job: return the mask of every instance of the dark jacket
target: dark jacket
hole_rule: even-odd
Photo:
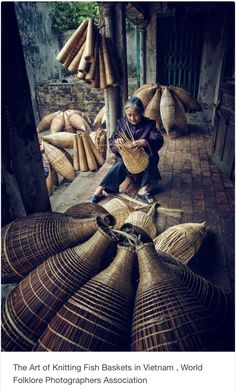
[[[163,137],[161,133],[156,127],[155,121],[145,117],[142,117],[140,123],[136,125],[132,125],[127,118],[122,118],[117,121],[117,125],[116,129],[108,141],[111,150],[115,155],[120,156],[116,149],[114,144],[114,140],[119,137],[120,130],[124,130],[126,134],[130,139],[129,134],[131,132],[133,136],[134,140],[145,139],[149,143],[149,147],[144,148],[147,153],[151,156],[157,155],[158,150],[163,146],[164,142]]]

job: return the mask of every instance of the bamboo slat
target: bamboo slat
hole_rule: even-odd
[[[140,245],[136,248],[138,258],[140,279],[134,307],[132,327],[131,346],[132,351],[205,351],[234,351],[234,309],[231,301],[222,291],[202,277],[194,273],[187,267],[179,262],[169,255],[156,251],[153,243]]]
[[[75,246],[49,258],[45,262],[39,266],[20,282],[7,298],[4,305],[2,327],[2,345],[4,350],[11,351],[16,350],[21,351],[23,350],[28,351],[32,349],[47,326],[62,306],[70,297],[75,292],[97,273],[101,268],[103,254],[110,244],[114,239],[107,229],[97,219],[97,230],[91,238],[82,244]]]
[[[136,285],[134,276],[135,256],[134,250],[129,247],[119,245],[117,255],[109,267],[91,279],[68,300],[58,312],[49,325],[47,329],[39,340],[36,350],[41,351],[128,351],[130,343],[130,330],[134,297]]]
[[[92,235],[96,231],[97,227],[96,219],[79,220],[65,215],[61,213],[49,212],[47,213],[38,213],[17,219],[2,228],[2,246],[1,250],[2,262],[2,279],[3,283],[12,283],[20,280],[39,264],[51,256],[84,240]]]

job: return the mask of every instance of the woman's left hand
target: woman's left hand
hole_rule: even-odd
[[[148,146],[148,142],[144,139],[141,139],[139,140],[134,141],[130,144],[130,148],[137,147],[143,147]]]

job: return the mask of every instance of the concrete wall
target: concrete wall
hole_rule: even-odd
[[[30,87],[33,109],[36,122],[38,121],[39,117],[36,99],[36,85],[45,80],[60,77],[61,73],[61,67],[59,63],[56,59],[56,56],[59,50],[57,37],[52,29],[52,24],[50,15],[51,7],[50,2],[15,2],[15,7],[19,30],[23,48],[26,67]]]

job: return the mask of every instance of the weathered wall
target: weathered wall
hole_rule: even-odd
[[[126,36],[127,38],[127,60],[129,77],[135,77],[136,75],[136,49],[135,36],[135,32],[134,30],[132,31],[128,31]]]
[[[222,9],[222,12],[217,11],[212,14],[211,19],[211,24],[206,19],[204,37],[204,42],[202,54],[202,60],[200,73],[199,88],[199,93],[198,98],[202,105],[203,109],[202,117],[206,120],[210,121],[211,120],[213,108],[215,103],[216,103],[215,98],[218,94],[219,85],[221,74],[223,60],[224,50],[224,19],[225,9]]]
[[[104,105],[104,94],[103,90],[91,88],[91,86],[75,77],[68,77],[61,80],[52,80],[39,84],[37,90],[37,98],[40,116],[40,118],[49,113],[59,110],[65,110],[68,108],[72,108],[80,110],[88,115],[93,122],[97,114]]]
[[[157,74],[157,43],[156,39],[157,39],[156,35],[157,27],[157,15],[154,13],[152,16],[150,21],[146,29],[146,82],[148,83],[152,82],[156,82]]]
[[[57,37],[52,29],[52,24],[50,15],[51,7],[50,2],[15,2],[15,6],[16,12],[20,35],[23,47],[27,73],[30,86],[31,96],[35,119],[37,122],[39,118],[37,106],[35,89],[37,84],[50,79],[60,77],[61,73],[61,66],[56,60],[56,56],[59,50]]]

